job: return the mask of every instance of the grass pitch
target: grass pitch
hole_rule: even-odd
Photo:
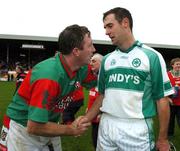
[[[63,151],[93,151],[91,136],[91,128],[89,128],[89,129],[85,134],[80,137],[63,136],[62,139],[62,143]],[[5,114],[7,106],[12,99],[15,89],[15,83],[13,82],[0,82],[0,128],[2,125],[2,121],[4,113]],[[179,128],[176,123],[175,134],[174,138],[170,141],[172,141],[176,147],[176,151],[180,151],[180,142],[179,144],[180,138],[180,128]],[[79,111],[77,115],[82,115],[86,112],[85,111],[87,104],[88,91],[85,90],[85,101],[84,105]],[[154,124],[154,130],[157,137],[158,124],[157,120],[155,117]]]

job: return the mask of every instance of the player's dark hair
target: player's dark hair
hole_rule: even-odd
[[[90,32],[87,27],[83,26],[80,26],[76,24],[69,26],[64,29],[60,34],[58,39],[59,51],[63,54],[70,54],[74,48],[77,48],[82,49],[84,44],[84,38],[87,33],[89,37],[90,36]]]
[[[104,20],[105,19],[107,15],[112,14],[116,15],[115,16],[115,19],[119,22],[121,22],[124,18],[128,18],[131,31],[132,31],[133,25],[133,20],[131,14],[127,9],[119,7],[118,7],[111,9],[103,14],[103,22]]]

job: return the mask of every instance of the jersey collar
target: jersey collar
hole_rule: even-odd
[[[59,57],[60,55],[59,59],[60,57],[60,61],[66,72],[70,78],[76,77],[75,76],[77,72],[78,71],[73,71],[75,72],[71,71],[71,70],[66,61],[63,55],[60,53]]]
[[[140,41],[135,41],[134,44],[125,51],[123,51],[118,47],[115,49],[121,51],[121,52],[128,53],[132,50],[135,48],[133,47],[139,46],[137,47],[142,47],[142,43],[138,42]]]

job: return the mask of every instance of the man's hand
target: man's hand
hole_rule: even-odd
[[[78,123],[78,127],[82,127],[88,125],[89,127],[89,123],[91,126],[91,120],[90,122],[86,116],[81,116],[79,119],[77,125]]]
[[[159,151],[169,151],[170,150],[170,146],[168,140],[157,140],[156,145],[156,150]]]
[[[82,116],[78,117],[70,126],[69,124],[70,127],[73,131],[73,135],[76,136],[81,136],[88,128],[91,124],[90,122],[83,122],[84,120],[83,121],[84,117],[85,116]]]
[[[172,99],[168,97],[169,102],[172,106],[173,104],[173,103]]]

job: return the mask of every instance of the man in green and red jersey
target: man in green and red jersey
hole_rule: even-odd
[[[77,136],[82,134],[86,130],[90,123],[79,126],[77,126],[78,119],[69,125],[64,125],[58,124],[60,119],[60,115],[72,100],[72,93],[80,84],[84,87],[89,88],[96,86],[96,78],[93,74],[90,67],[88,65],[95,49],[93,45],[89,30],[86,27],[77,25],[72,25],[67,27],[60,33],[58,41],[60,52],[55,55],[55,57],[45,60],[34,66],[32,70],[30,70],[14,97],[7,110],[7,114],[10,118],[9,132],[7,140],[7,146],[9,151],[30,151],[34,150],[38,151],[51,150],[57,151],[62,150],[59,136],[64,135],[70,135]]]

